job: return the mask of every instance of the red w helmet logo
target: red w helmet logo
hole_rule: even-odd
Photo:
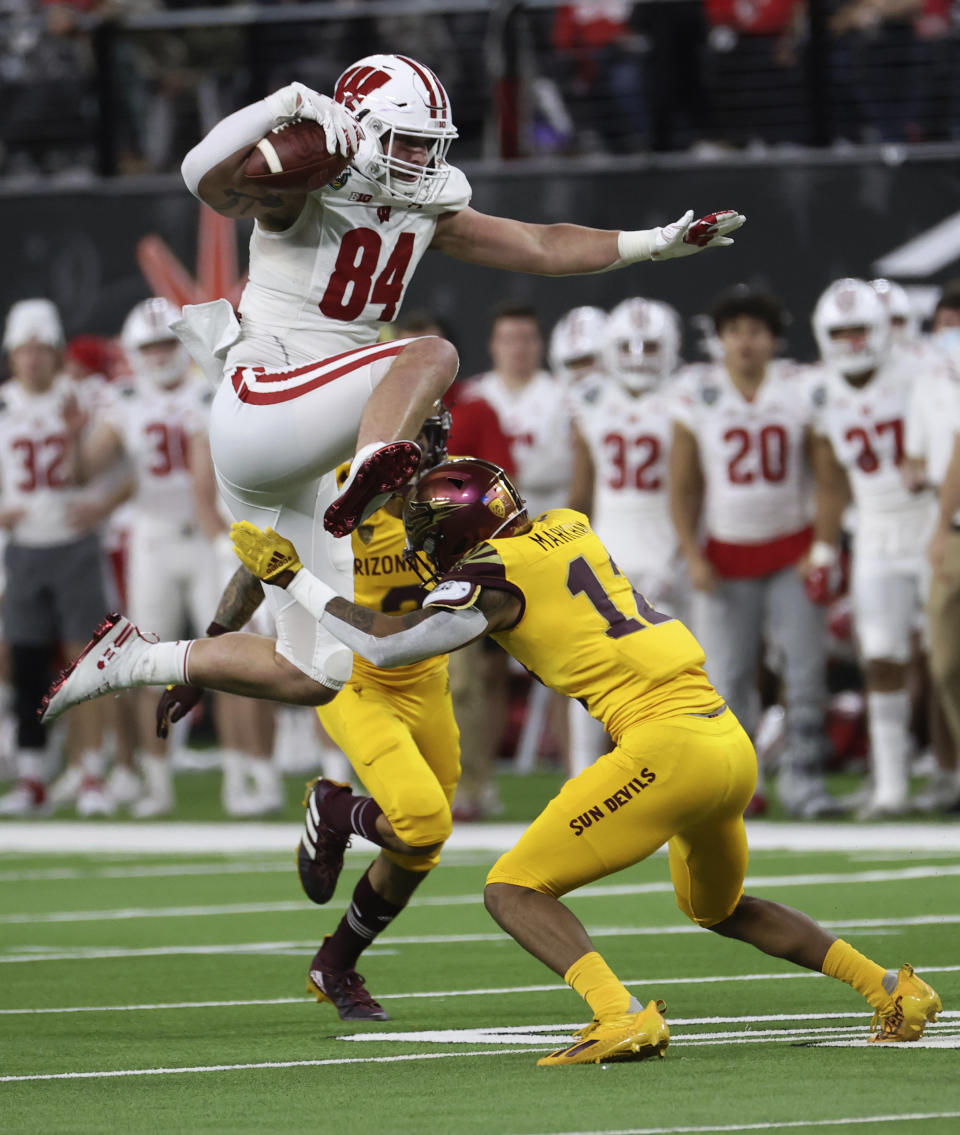
[[[342,104],[351,112],[355,111],[360,101],[390,81],[391,77],[388,72],[364,65],[350,68],[341,76],[336,85],[334,97],[336,101]]]

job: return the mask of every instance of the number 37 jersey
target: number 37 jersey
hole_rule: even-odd
[[[401,205],[385,195],[381,186],[350,167],[341,178],[308,196],[300,216],[288,230],[274,233],[256,224],[251,237],[249,280],[241,297],[242,334],[227,356],[227,366],[258,363],[272,368],[299,365],[376,342],[382,324],[395,320],[407,287],[420,260],[432,241],[440,214],[461,211],[469,203],[471,191],[465,175],[454,167],[438,199],[421,208]]]
[[[552,689],[581,700],[616,740],[629,727],[651,718],[712,711],[723,703],[703,671],[704,653],[694,636],[682,623],[652,609],[621,574],[582,513],[556,508],[537,517],[528,533],[483,542],[449,572],[427,598],[425,605],[459,608],[473,605],[484,587],[508,591],[521,601],[523,611],[514,627],[492,635],[501,646]]]

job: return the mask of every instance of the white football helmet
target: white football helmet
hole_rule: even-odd
[[[365,136],[351,162],[365,176],[382,183],[387,192],[403,204],[426,204],[436,199],[449,177],[450,169],[445,160],[450,144],[459,135],[452,120],[449,98],[441,82],[430,68],[406,56],[379,54],[366,57],[350,65],[336,81],[334,99],[345,106],[363,125]],[[392,156],[393,140],[396,134],[432,139],[425,167]]]
[[[607,347],[608,369],[630,393],[636,394],[657,386],[676,369],[679,359],[681,332],[679,315],[671,306],[663,302],[636,297],[624,300],[611,311],[607,326]]]
[[[910,301],[908,293],[902,285],[884,278],[879,278],[869,281],[870,285],[877,293],[886,306],[891,320],[891,339],[896,342],[909,342],[918,338],[920,330],[920,321]]]
[[[845,278],[833,282],[818,299],[812,318],[814,334],[823,360],[844,375],[852,377],[873,370],[883,361],[890,344],[890,318],[887,306],[870,284],[861,279]],[[833,332],[852,328],[864,328],[864,338],[861,344],[853,344],[847,340],[832,338]]]
[[[191,365],[190,355],[171,329],[171,324],[180,317],[181,313],[178,307],[164,298],[150,298],[139,303],[131,310],[124,323],[121,333],[121,343],[135,377],[141,377],[160,387],[172,387],[183,379]],[[156,343],[174,343],[177,349],[162,361],[144,352],[143,348]]]
[[[585,305],[570,310],[557,322],[551,333],[548,351],[549,366],[552,372],[564,381],[572,381],[587,371],[602,369],[604,365],[605,329],[608,316],[601,308]]]
[[[17,301],[10,307],[5,324],[3,338],[3,349],[11,351],[31,341],[35,341],[58,350],[64,346],[64,333],[58,309],[52,301],[38,298]]]

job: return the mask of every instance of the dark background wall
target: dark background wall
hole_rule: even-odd
[[[960,198],[960,169],[956,162],[932,160],[901,163],[825,160],[763,165],[740,159],[737,164],[675,167],[625,162],[615,167],[487,170],[466,167],[474,186],[475,208],[537,222],[571,221],[606,228],[642,228],[669,222],[690,206],[701,212],[735,206],[750,218],[732,250],[706,253],[691,260],[644,265],[598,276],[555,279],[519,276],[468,266],[428,253],[409,290],[405,309],[429,307],[447,321],[461,350],[465,374],[483,367],[487,314],[496,302],[508,298],[535,303],[548,326],[569,307],[586,302],[608,307],[631,294],[669,300],[687,317],[705,309],[721,288],[742,281],[774,289],[794,314],[789,350],[803,359],[812,353],[807,316],[821,288],[840,275],[872,275],[875,260],[953,213]],[[0,277],[0,311],[22,296],[47,295],[59,304],[69,333],[116,333],[127,310],[149,291],[134,257],[138,239],[157,233],[192,272],[196,261],[198,205],[175,178],[156,178],[21,195],[11,191],[0,196],[4,217],[4,270]],[[934,282],[960,274],[960,265],[947,263],[921,282]],[[245,262],[248,227],[237,227],[241,262]]]

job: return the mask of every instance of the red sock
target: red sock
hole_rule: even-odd
[[[332,935],[328,937],[314,959],[314,967],[325,971],[340,972],[353,970],[361,953],[403,908],[388,902],[375,891],[369,882],[369,868],[355,887],[349,908]]]
[[[321,818],[325,824],[337,832],[358,834],[379,846],[384,846],[383,839],[376,831],[376,821],[383,811],[372,797],[358,797],[348,790],[344,789],[329,794],[323,801],[319,808]]]

